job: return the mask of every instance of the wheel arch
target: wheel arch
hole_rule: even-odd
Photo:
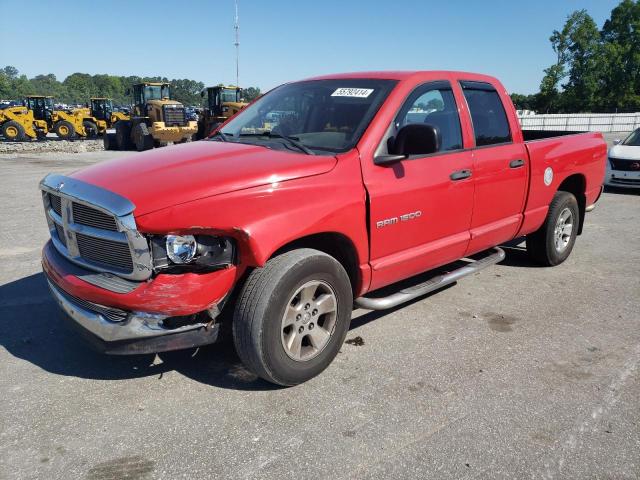
[[[578,203],[579,211],[579,217],[578,236],[582,233],[586,208],[586,179],[584,175],[577,173],[569,176],[562,181],[558,187],[558,191],[563,191],[568,192],[574,195]]]
[[[303,248],[312,248],[323,252],[335,258],[345,269],[349,277],[354,295],[359,291],[362,279],[359,270],[359,259],[356,247],[350,238],[341,233],[335,232],[322,232],[308,235],[291,241],[281,246],[268,257],[272,258],[288,251]]]

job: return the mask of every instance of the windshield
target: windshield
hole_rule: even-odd
[[[334,79],[306,81],[283,85],[273,90],[242,111],[221,130],[226,140],[247,143],[269,142],[271,148],[277,148],[277,144],[283,145],[282,136],[292,139],[314,152],[328,154],[348,151],[355,146],[380,106],[397,82],[393,80],[365,79]]]
[[[144,88],[144,98],[147,100],[159,100],[163,98],[169,98],[169,85],[163,85],[161,86],[157,85],[145,85]]]
[[[225,88],[221,90],[221,101],[222,103],[233,102],[238,102],[240,101],[239,97],[240,91],[235,89]]]
[[[628,136],[622,143],[623,145],[630,146],[640,146],[640,129],[637,129]]]

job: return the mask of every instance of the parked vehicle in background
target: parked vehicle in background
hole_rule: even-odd
[[[132,112],[129,120],[121,120],[116,123],[115,134],[105,134],[104,139],[104,146],[106,150],[147,150],[157,147],[166,146],[168,142],[179,143],[189,142],[197,130],[197,122],[187,120],[184,104],[171,99],[169,82],[143,82],[134,85],[127,91],[127,95],[131,95],[134,103]]]
[[[61,110],[54,108],[54,100],[52,96],[33,95],[25,96],[25,104],[33,113],[34,119],[46,122],[48,126],[48,130],[55,132],[58,137],[62,139],[68,140],[87,136],[83,122],[83,113],[79,111],[65,110]]]
[[[34,112],[25,106],[19,105],[15,106],[7,106],[0,109],[0,133],[5,141],[22,141],[45,138],[48,131],[48,126],[46,121],[34,119]]]
[[[55,299],[75,325],[99,348],[113,354],[142,353],[181,349],[216,342],[221,322],[230,322],[237,351],[245,365],[262,378],[280,385],[298,385],[323,371],[337,354],[347,333],[353,306],[375,310],[394,307],[503,260],[505,252],[496,246],[525,234],[529,256],[543,266],[558,265],[567,259],[584,224],[584,213],[593,209],[601,193],[606,161],[606,146],[601,134],[521,130],[509,96],[499,81],[483,74],[437,72],[380,72],[334,75],[281,85],[254,102],[212,134],[211,139],[97,164],[67,176],[52,174],[42,180],[41,187],[51,239],[43,249],[43,268]],[[462,267],[423,282],[414,279],[417,274],[469,257]],[[429,105],[429,111],[414,123],[420,105]],[[394,293],[378,292],[386,286]],[[390,287],[403,280],[404,287]]]
[[[198,121],[198,131],[194,139],[202,139],[206,137],[217,127],[248,105],[242,98],[242,89],[237,86],[225,86],[220,84],[216,86],[207,87],[201,92],[201,96],[206,102],[201,111]]]
[[[640,188],[640,128],[638,128],[622,141],[616,140],[615,145],[609,149],[607,166],[605,180],[605,185],[614,187]]]

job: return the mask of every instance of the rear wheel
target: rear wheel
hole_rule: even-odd
[[[124,121],[119,121],[116,126],[116,140],[117,150],[127,151],[132,149],[133,145],[131,141],[131,127],[130,122]]]
[[[528,255],[538,263],[545,266],[555,266],[565,261],[571,253],[576,239],[580,218],[577,200],[573,194],[563,191],[559,191],[555,195],[550,205],[545,221],[539,230],[527,236],[526,242]]]
[[[1,132],[6,141],[26,141],[26,136],[24,127],[15,121],[8,121],[3,124],[1,128]]]
[[[132,131],[132,134],[137,151],[143,151],[148,150],[153,148],[154,144],[154,140],[148,129],[147,125],[144,123],[140,123],[135,125]]]
[[[60,120],[62,121],[57,122],[54,127],[54,131],[58,137],[62,139],[69,140],[75,138],[76,132],[74,126],[69,122],[65,120]]]
[[[263,268],[258,268],[251,273],[243,287],[235,306],[233,325],[233,336],[237,352],[246,367],[262,378],[270,382],[286,386],[302,383],[321,373],[333,360],[341,347],[349,327],[353,298],[349,277],[340,263],[331,256],[313,249],[299,249],[282,254],[268,261]]]
[[[97,125],[94,122],[85,120],[84,122],[83,120],[83,126],[85,130],[87,139],[88,138],[93,139],[97,138],[99,133]]]
[[[118,149],[116,135],[113,133],[108,133],[104,135],[103,140],[104,149],[107,150],[116,150]]]

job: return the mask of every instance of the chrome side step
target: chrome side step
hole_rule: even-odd
[[[419,297],[455,282],[460,279],[466,276],[498,263],[505,258],[505,251],[498,247],[494,247],[491,254],[471,263],[448,273],[436,276],[422,283],[401,290],[386,297],[378,298],[359,297],[355,299],[354,305],[360,308],[372,310],[383,310],[391,308]]]

